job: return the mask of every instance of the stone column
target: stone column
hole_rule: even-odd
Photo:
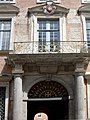
[[[87,102],[88,100],[87,105],[87,115],[88,119],[87,117],[88,120],[90,119],[90,72],[86,72],[85,77],[87,80]]]
[[[14,84],[14,93],[13,97],[14,95],[13,106],[13,120],[22,120],[22,74],[23,72],[21,68],[21,65],[15,65],[15,69],[13,70]]]
[[[87,79],[88,86],[87,84],[88,96],[88,120],[90,119],[90,79],[88,81]]]
[[[84,77],[84,67],[82,63],[77,63],[76,65],[75,76],[76,74],[75,85],[75,119],[80,120],[86,120],[86,97],[85,92],[86,94],[85,90],[86,92],[85,88]]]

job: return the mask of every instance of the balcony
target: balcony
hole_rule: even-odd
[[[15,54],[32,54],[47,53],[88,53],[90,47],[90,43],[89,42],[81,41],[63,41],[53,42],[47,41],[43,42],[33,41],[30,41],[26,42],[14,42],[14,50]]]

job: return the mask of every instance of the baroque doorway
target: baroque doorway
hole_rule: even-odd
[[[27,120],[64,120],[69,118],[68,113],[69,112],[68,107],[69,109],[68,102],[68,93],[65,87],[59,83],[55,81],[43,81],[36,83],[29,91],[28,95],[27,110]],[[43,119],[42,115],[46,115],[48,117]]]

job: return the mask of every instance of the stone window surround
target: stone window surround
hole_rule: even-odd
[[[60,40],[63,41],[63,40],[66,41],[66,20],[65,15],[59,15],[57,16],[53,15],[49,15],[51,16],[48,16],[48,18],[53,19],[57,19],[58,18],[59,19],[60,31]],[[32,14],[31,17],[31,26],[32,24],[31,31],[31,41],[38,41],[37,28],[37,19],[43,19],[43,18],[47,19],[47,16],[44,15],[42,16],[39,15],[39,16]]]
[[[14,28],[14,25],[16,14],[20,13],[19,12],[19,8],[11,4],[9,4],[5,3],[7,4],[3,3],[1,4],[0,5],[0,19],[11,19],[12,23],[11,24],[11,32],[10,45],[9,50],[13,50],[13,42],[14,30],[13,32]],[[4,50],[3,52],[5,52]],[[1,50],[1,52],[2,52],[2,51]],[[7,50],[7,52],[8,52],[8,51]]]
[[[6,87],[5,100],[5,120],[8,120],[8,109],[9,97],[9,82],[0,82],[0,87]]]
[[[90,19],[90,13],[83,13],[81,16],[82,23],[83,27],[83,32],[84,34],[83,35],[84,41],[87,41],[87,37],[86,28],[86,18]]]
[[[9,50],[13,50],[13,38],[14,34],[13,29],[14,31],[14,25],[15,15],[9,14],[0,14],[0,19],[6,20],[11,19],[11,32],[10,41],[10,45]],[[1,49],[1,51],[2,51],[2,50]]]

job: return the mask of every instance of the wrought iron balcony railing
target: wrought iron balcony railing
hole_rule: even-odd
[[[90,42],[80,41],[61,41],[55,42],[45,41],[41,42],[35,41],[30,41],[26,42],[14,42],[14,49],[15,53],[20,54],[27,54],[42,53],[87,53],[90,47]]]

